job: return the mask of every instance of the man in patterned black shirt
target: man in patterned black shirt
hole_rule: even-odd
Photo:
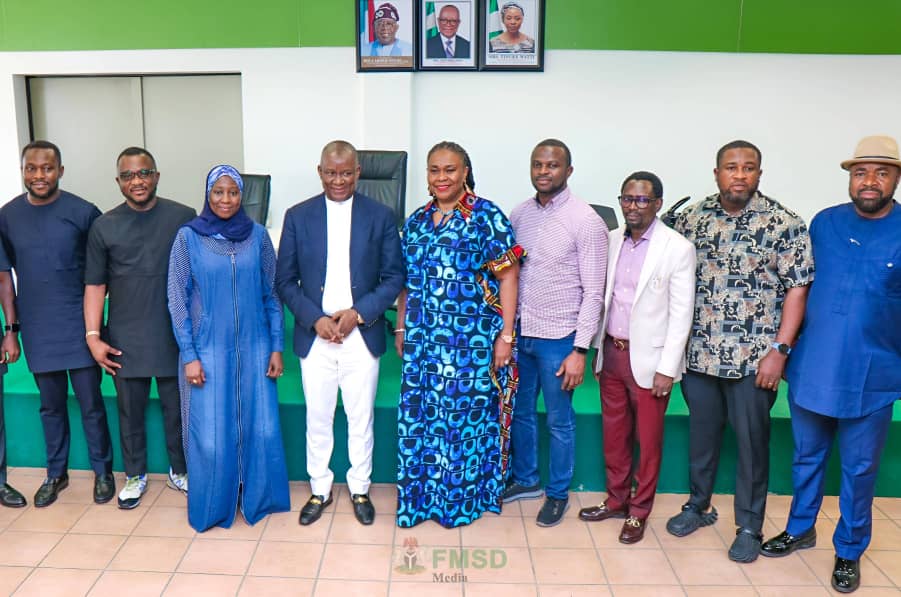
[[[770,415],[787,357],[803,318],[808,286],[813,281],[813,263],[808,230],[801,218],[758,191],[761,159],[760,149],[746,141],[733,141],[719,149],[714,171],[719,193],[690,206],[678,217],[674,228],[695,244],[697,252],[697,277],[694,321],[688,344],[687,371],[682,381],[682,391],[689,408],[690,458],[690,497],[680,513],[668,521],[667,531],[681,537],[716,521],[717,511],[710,504],[717,468],[724,425],[727,419],[735,432],[738,456],[734,505],[737,534],[729,552],[730,559],[740,562],[754,562],[759,552],[768,484]]]

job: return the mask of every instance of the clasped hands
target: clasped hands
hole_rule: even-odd
[[[314,329],[318,336],[329,342],[342,343],[344,338],[349,335],[358,324],[358,313],[354,308],[339,310],[330,316],[322,316],[314,323]]]

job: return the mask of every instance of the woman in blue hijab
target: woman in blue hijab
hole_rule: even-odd
[[[243,179],[232,166],[222,165],[214,167],[207,176],[205,205],[201,213],[177,232],[170,256],[168,283],[168,303],[181,360],[180,372],[185,448],[190,485],[188,496],[188,515],[191,526],[199,532],[215,526],[231,527],[238,505],[246,521],[252,525],[270,513],[290,510],[286,464],[279,423],[276,379],[283,373],[283,310],[274,286],[276,256],[267,231],[248,217],[241,206]]]

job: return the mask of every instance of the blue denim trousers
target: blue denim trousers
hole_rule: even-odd
[[[514,482],[524,486],[531,486],[539,483],[538,455],[538,420],[536,407],[539,392],[543,394],[547,415],[547,424],[550,436],[549,478],[545,490],[546,496],[558,499],[567,499],[575,462],[575,415],[572,405],[573,392],[561,390],[562,377],[555,376],[564,359],[572,352],[575,333],[560,339],[551,339],[523,336],[518,337],[518,355],[520,378],[512,420],[511,436],[512,452],[512,473]]]

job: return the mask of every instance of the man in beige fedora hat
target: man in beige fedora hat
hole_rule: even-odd
[[[780,557],[816,545],[816,520],[823,498],[826,465],[836,435],[841,462],[840,517],[832,538],[836,554],[831,586],[843,594],[856,590],[860,583],[859,560],[869,544],[872,525],[872,505],[880,458],[891,421],[894,401],[901,396],[901,233],[901,210],[893,198],[901,173],[898,145],[892,137],[872,136],[860,140],[853,158],[843,161],[840,166],[850,173],[849,193],[852,201],[823,210],[813,220],[810,231],[816,263],[816,283],[811,286],[800,336],[786,367],[795,448],[793,466],[794,495],[786,530],[761,546],[762,555]]]

